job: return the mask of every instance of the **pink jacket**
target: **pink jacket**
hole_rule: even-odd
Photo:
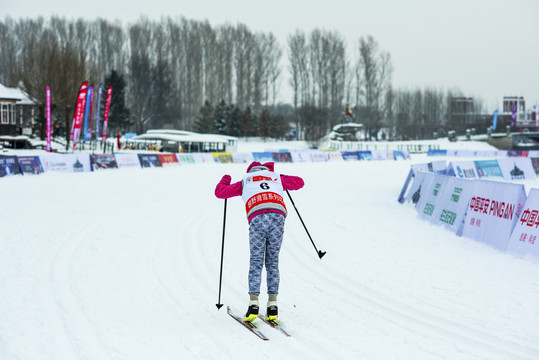
[[[231,175],[224,175],[223,177],[217,185],[215,189],[215,195],[217,198],[224,199],[242,195],[242,181],[231,184]],[[300,177],[281,174],[281,181],[283,186],[283,190],[298,190],[304,186],[304,180]],[[257,162],[253,162],[248,166],[247,173],[254,166],[262,166],[267,167],[270,171],[274,171],[274,163],[270,162],[263,164]],[[277,212],[274,210],[263,210],[254,214],[249,218],[249,222],[256,216],[265,212]]]

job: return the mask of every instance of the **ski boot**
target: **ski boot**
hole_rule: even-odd
[[[245,322],[251,322],[258,318],[259,308],[258,298],[254,299],[253,300],[253,295],[249,303],[249,306],[245,316],[244,319]]]
[[[267,305],[266,318],[268,321],[272,321],[277,319],[278,315],[278,311],[277,300],[275,295],[270,295],[269,298]]]

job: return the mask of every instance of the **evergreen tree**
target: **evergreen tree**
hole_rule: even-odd
[[[127,132],[133,123],[130,118],[130,112],[126,105],[125,100],[126,84],[123,75],[114,70],[105,78],[105,85],[103,89],[101,101],[103,112],[105,107],[106,91],[111,84],[113,86],[112,90],[108,121],[109,121],[108,129],[119,129],[123,132]],[[100,113],[100,119],[103,118]]]
[[[225,134],[227,129],[227,123],[229,119],[230,114],[230,110],[224,100],[220,100],[222,101],[216,106],[214,113],[214,118],[215,128],[218,134]]]
[[[209,101],[205,101],[204,106],[200,108],[199,113],[196,119],[194,126],[196,132],[203,133],[214,133],[215,131],[214,110],[212,106]]]
[[[261,138],[265,139],[271,136],[271,118],[267,108],[263,108],[263,109],[260,115],[258,130],[258,136],[263,137]]]
[[[230,106],[229,109],[229,117],[228,121],[226,125],[226,134],[232,136],[239,137],[243,136],[243,130],[241,126],[240,125],[240,120],[242,113],[240,109],[236,106]]]
[[[241,113],[241,115],[238,122],[240,127],[242,131],[243,136],[247,137],[251,137],[256,135],[256,118],[252,112],[251,108],[247,106],[247,109]]]
[[[271,129],[270,133],[272,138],[279,139],[281,139],[287,131],[291,129],[290,125],[289,124],[286,120],[284,116],[280,114],[276,114],[278,115],[272,115],[271,118]]]

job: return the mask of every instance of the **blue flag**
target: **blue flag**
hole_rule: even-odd
[[[493,122],[492,129],[493,131],[496,130],[497,125],[498,111],[499,110],[495,110],[493,116]]]
[[[88,89],[84,114],[83,133],[83,143],[87,140],[89,140],[88,127],[88,120],[90,109],[90,99],[92,95],[93,85],[90,85]]]

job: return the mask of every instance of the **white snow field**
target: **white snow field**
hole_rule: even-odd
[[[289,199],[285,197],[289,212],[281,255],[280,318],[293,335],[290,339],[261,323],[261,329],[271,340],[261,341],[226,314],[227,304],[241,314],[247,309],[248,227],[241,198],[228,199],[221,303],[226,305],[217,311],[224,203],[213,195],[215,186],[224,174],[230,174],[234,181],[240,180],[248,164],[209,164],[147,169],[111,170],[79,174],[48,173],[37,176],[15,176],[0,178],[0,360],[80,360],[282,359],[539,359],[539,258],[519,259],[419,219],[412,204],[399,204],[396,200],[412,163],[431,161],[425,156],[413,156],[411,160],[276,164],[277,172],[304,177],[305,188],[290,193],[317,247],[328,254],[320,261]],[[264,280],[261,297],[262,308],[267,300]],[[539,181],[527,182],[526,187],[539,187]]]

